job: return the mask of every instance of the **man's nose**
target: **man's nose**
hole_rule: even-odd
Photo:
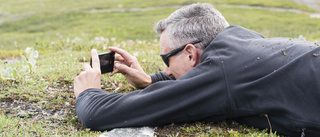
[[[172,74],[169,67],[166,67],[166,76],[168,77],[172,76]]]

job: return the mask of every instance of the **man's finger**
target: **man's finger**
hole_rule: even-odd
[[[119,70],[118,69],[114,69],[114,71],[109,74],[110,77],[119,72]]]
[[[114,47],[109,47],[109,50],[113,51],[119,54],[123,57],[124,60],[129,61],[129,62],[133,60],[133,56],[132,56],[126,51],[122,49]]]
[[[100,71],[100,62],[97,51],[96,49],[92,49],[91,51],[92,61],[92,68],[95,69],[99,69]]]
[[[116,67],[114,68],[118,70],[118,73],[126,74],[131,73],[133,69],[128,66],[125,64],[124,64],[117,62],[114,66]]]
[[[123,57],[117,54],[115,56],[115,61],[121,61],[121,62],[125,61]]]
[[[122,70],[121,72],[122,69],[123,70],[123,66],[120,66],[120,64],[125,66],[129,68],[125,63],[121,62],[116,61],[118,62],[114,62],[114,69],[109,75],[110,77],[117,73],[123,73]],[[121,70],[120,70],[119,71],[119,67],[121,69]]]

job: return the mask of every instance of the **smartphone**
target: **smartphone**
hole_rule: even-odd
[[[112,72],[114,67],[115,52],[111,51],[112,52],[109,52],[98,54],[100,62],[100,66],[101,74],[108,73],[108,72]],[[92,58],[90,58],[90,64],[92,68]]]

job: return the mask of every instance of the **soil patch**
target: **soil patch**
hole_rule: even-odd
[[[52,86],[47,88],[45,92],[44,92],[47,99],[39,101],[26,99],[25,97],[19,95],[13,94],[8,98],[4,98],[0,99],[0,114],[4,114],[4,115],[13,117],[14,118],[21,118],[30,120],[35,121],[44,121],[47,123],[51,123],[52,128],[58,128],[63,123],[68,123],[72,125],[77,129],[83,129],[82,125],[78,120],[76,116],[75,107],[74,103],[75,98],[73,95],[73,87],[70,82],[60,82],[60,84],[56,86]],[[0,92],[6,92],[4,89]],[[72,101],[69,101],[71,97]]]

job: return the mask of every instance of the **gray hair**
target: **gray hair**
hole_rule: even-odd
[[[157,33],[160,34],[166,29],[168,40],[168,46],[172,49],[178,48],[178,47],[196,40],[202,40],[201,43],[194,45],[199,48],[205,49],[210,43],[218,34],[218,33],[230,25],[228,23],[219,11],[215,9],[212,5],[205,3],[198,3],[190,5],[181,8],[181,9],[177,10],[170,15],[167,19],[163,19],[158,22],[154,28]]]

